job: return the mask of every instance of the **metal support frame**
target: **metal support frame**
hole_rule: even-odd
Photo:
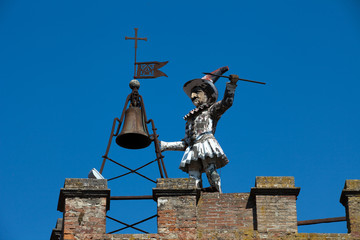
[[[102,157],[103,159],[102,164],[100,170],[100,175],[103,172],[106,160],[114,163],[119,166],[128,170],[128,172],[118,176],[112,177],[107,180],[110,181],[120,178],[133,173],[154,183],[156,183],[156,181],[138,172],[141,169],[155,162],[159,163],[158,164],[159,172],[161,178],[168,178],[167,172],[165,166],[163,159],[165,157],[161,154],[160,147],[158,136],[160,136],[156,133],[156,129],[153,119],[148,120],[146,114],[145,108],[142,96],[138,92],[138,88],[134,87],[131,92],[127,97],[120,118],[116,118],[114,119],[107,147],[105,153]],[[150,140],[154,142],[155,152],[157,158],[135,169],[132,169],[112,159],[108,156],[114,137],[118,136],[124,119],[126,110],[130,102],[134,106],[140,106],[144,119],[146,131],[148,131],[147,124],[151,123],[152,131],[153,132],[150,136]],[[125,229],[130,228],[134,229],[143,233],[149,233],[145,231],[134,226],[141,223],[151,219],[158,216],[157,214],[140,221],[133,224],[128,224],[116,219],[106,215],[107,218],[119,223],[125,225],[125,227],[109,232],[109,234],[115,233],[121,231]],[[109,200],[140,200],[153,199],[153,197],[149,195],[144,196],[111,196]]]
[[[138,88],[133,88],[132,92],[127,97],[124,106],[120,119],[115,117],[112,128],[108,143],[105,154],[103,156],[103,161],[100,170],[101,175],[105,165],[106,160],[109,160],[125,168],[131,172],[116,177],[110,178],[109,181],[127,175],[131,173],[135,173],[143,177],[144,177],[153,182],[156,183],[156,182],[138,173],[137,171],[142,168],[152,163],[153,162],[157,161],[161,178],[168,178],[167,172],[165,166],[163,159],[165,157],[161,154],[160,147],[158,136],[160,136],[156,133],[156,129],[153,119],[148,120],[146,114],[145,108],[142,96],[138,92]],[[113,139],[115,137],[119,134],[122,123],[124,119],[125,113],[129,102],[135,105],[140,103],[141,110],[144,117],[145,123],[147,124],[151,123],[152,127],[153,134],[150,135],[150,139],[154,142],[155,149],[156,159],[134,170],[131,169],[115,161],[108,157],[108,156]],[[148,130],[146,124],[145,126],[146,130]],[[117,129],[116,126],[118,122]]]
[[[107,234],[112,234],[128,228],[132,228],[141,232],[148,234],[149,233],[145,231],[135,227],[134,226],[149,220],[155,217],[157,217],[157,214],[156,214],[152,216],[140,221],[130,225],[118,220],[111,217],[107,216],[106,217],[112,220],[122,224],[126,226],[126,227],[121,228],[110,232]]]

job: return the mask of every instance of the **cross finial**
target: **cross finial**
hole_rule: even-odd
[[[135,32],[135,37],[126,37],[125,35],[125,40],[135,40],[135,56],[134,71],[134,76],[135,74],[135,69],[136,61],[137,45],[137,40],[142,40],[147,41],[147,38],[138,38],[137,35],[138,28],[134,28]]]

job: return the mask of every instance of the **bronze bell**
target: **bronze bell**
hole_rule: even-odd
[[[119,146],[130,149],[138,149],[145,148],[150,145],[151,141],[142,112],[140,107],[134,107],[130,106],[125,113],[125,117],[122,130],[116,138],[116,142]]]

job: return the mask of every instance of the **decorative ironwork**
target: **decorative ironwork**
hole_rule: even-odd
[[[103,172],[105,164],[107,160],[129,171],[125,173],[108,179],[110,181],[132,174],[135,174],[156,184],[156,181],[138,172],[141,169],[153,163],[157,162],[161,179],[168,177],[163,158],[165,157],[161,154],[159,141],[154,122],[152,119],[147,119],[143,98],[139,93],[140,83],[135,79],[144,78],[155,78],[168,75],[158,70],[169,62],[159,62],[155,61],[151,62],[137,62],[137,54],[138,40],[142,40],[147,41],[147,38],[142,38],[138,37],[138,28],[134,28],[135,32],[135,37],[125,37],[125,40],[134,40],[135,57],[134,66],[134,79],[130,83],[130,87],[133,91],[127,96],[120,118],[114,118],[110,135],[105,153],[102,157],[103,159],[100,170],[100,175]],[[156,159],[150,161],[145,164],[134,169],[128,167],[120,163],[109,157],[109,153],[114,137],[117,144],[122,147],[130,149],[138,149],[148,147],[153,141],[155,149]],[[154,215],[145,219],[133,224],[128,224],[109,216],[107,218],[126,226],[110,232],[108,233],[110,234],[118,232],[128,228],[134,229],[143,233],[149,233],[134,226],[158,216]],[[149,195],[143,196],[111,196],[109,200],[144,200],[153,199],[153,197]],[[149,134],[147,124],[151,124],[152,134]],[[122,131],[120,132],[121,127],[122,127]]]
[[[138,28],[134,28],[135,32],[135,37],[126,37],[125,35],[125,40],[135,40],[135,46],[134,44],[135,52],[135,63],[136,63],[137,47],[137,42],[138,40],[142,40],[147,41],[147,38],[138,38],[137,35]],[[134,76],[136,75],[135,72],[135,67],[134,70]]]
[[[144,103],[142,97],[138,92],[140,85],[135,79],[130,82],[130,87],[132,88],[132,92],[127,96],[123,110],[120,119],[115,117],[112,128],[105,154],[103,156],[103,161],[100,170],[101,175],[105,165],[106,160],[108,160],[130,171],[130,172],[110,179],[108,180],[112,180],[132,173],[134,173],[147,179],[155,183],[157,181],[152,180],[145,176],[137,172],[140,169],[152,163],[153,162],[157,161],[161,178],[168,177],[163,160],[164,156],[161,154],[159,141],[154,122],[152,119],[148,120],[147,119]],[[140,107],[143,115],[143,119],[146,124],[151,123],[152,127],[153,134],[150,135],[150,140],[154,142],[156,157],[156,159],[134,170],[127,167],[123,165],[108,157],[113,138],[119,135],[120,129],[124,119],[125,113],[127,109],[129,102],[131,107]],[[146,130],[147,132],[147,127],[145,124]],[[118,125],[116,129],[117,123]]]
[[[142,79],[155,78],[163,76],[167,77],[167,75],[163,72],[159,70],[157,69],[159,69],[168,63],[168,61],[164,62],[153,61],[147,62],[137,62],[137,42],[138,40],[142,40],[147,41],[147,38],[139,38],[137,34],[138,30],[138,28],[134,28],[135,32],[135,37],[125,37],[125,40],[134,40],[135,42],[134,46],[135,50],[135,55],[134,60],[135,58],[134,65],[134,78],[137,79]]]
[[[128,170],[128,172],[118,176],[113,177],[108,179],[108,181],[114,180],[131,174],[135,174],[152,182],[156,184],[156,181],[138,172],[141,169],[157,161],[161,178],[168,177],[163,159],[165,157],[161,154],[160,147],[158,137],[153,119],[148,120],[146,114],[143,98],[138,92],[140,85],[137,80],[132,80],[130,83],[130,87],[132,91],[127,97],[120,118],[116,118],[114,119],[108,143],[103,159],[102,164],[100,169],[100,173],[102,174],[106,161],[107,160],[119,166]],[[141,120],[144,124],[144,133],[154,144],[155,149],[156,159],[152,160],[141,166],[135,169],[132,169],[112,159],[108,155],[115,136],[118,141],[118,137],[121,136],[120,130],[123,125],[123,131],[126,124],[123,124],[126,120],[125,116],[127,111],[127,110],[137,108],[141,113]],[[121,231],[128,228],[131,228],[144,233],[149,233],[145,231],[134,226],[140,223],[144,222],[153,218],[158,215],[155,215],[150,217],[136,223],[132,224],[128,224],[114,218],[107,216],[107,218],[122,224],[126,226],[124,227],[108,233],[110,234]],[[112,196],[109,200],[141,200],[152,199],[152,196]],[[147,147],[148,144],[145,145],[132,147],[133,146],[122,146],[128,148],[134,148],[134,149]],[[148,129],[146,124],[151,124],[152,130],[153,133],[148,135]],[[126,134],[131,134],[131,128],[126,128]]]
[[[107,234],[112,234],[123,230],[129,228],[131,228],[137,230],[146,234],[150,233],[148,232],[147,232],[138,228],[134,227],[134,226],[149,220],[153,218],[159,216],[156,214],[152,216],[140,221],[130,225],[123,222],[114,218],[107,216],[106,217],[112,220],[122,224],[126,226],[126,227],[121,228],[110,232]]]
[[[167,75],[163,72],[159,70],[158,69],[162,67],[168,63],[168,61],[164,62],[160,62],[155,61],[151,62],[136,62],[135,64],[136,74],[133,78],[138,79],[155,78],[163,76],[167,77]]]

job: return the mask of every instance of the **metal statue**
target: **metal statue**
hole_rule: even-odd
[[[183,171],[188,173],[190,178],[194,178],[198,188],[202,188],[202,180],[201,176],[204,171],[211,186],[215,188],[221,193],[221,180],[219,175],[217,169],[224,167],[229,161],[218,142],[214,136],[217,123],[226,110],[230,108],[233,103],[235,90],[239,79],[237,75],[229,75],[230,82],[226,82],[226,88],[224,96],[222,100],[217,102],[218,95],[218,91],[214,84],[222,74],[228,71],[229,67],[222,67],[210,73],[206,74],[202,79],[194,79],[185,83],[183,89],[196,107],[183,117],[186,121],[185,136],[181,141],[175,142],[167,142],[161,141],[161,151],[185,151],[179,167]]]

